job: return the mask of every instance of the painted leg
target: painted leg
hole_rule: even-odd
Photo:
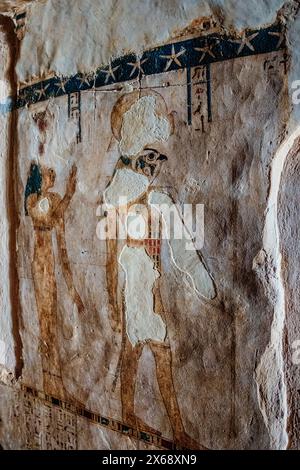
[[[134,402],[137,373],[139,360],[144,346],[140,344],[133,347],[127,338],[126,339],[123,354],[120,377],[121,377],[121,391],[122,413],[123,421],[130,426],[138,429],[138,430],[155,434],[162,434],[152,428],[148,425],[135,414]]]
[[[54,277],[54,268],[53,259],[49,256],[48,264],[37,262],[33,263],[33,272],[36,300],[39,317],[41,351],[41,355],[43,371],[43,388],[45,393],[55,396],[61,399],[65,399],[65,392],[62,379],[57,332],[57,304],[56,283]],[[44,266],[48,269],[45,271]]]
[[[41,346],[43,373],[43,387],[45,393],[53,396],[72,404],[78,408],[84,408],[84,403],[75,398],[67,391],[63,382],[59,352],[59,346],[57,332],[57,319],[56,315],[49,315],[46,311],[42,311],[40,317]]]
[[[45,311],[45,309],[41,309],[40,314],[40,324],[41,344],[42,360],[44,383],[44,392],[62,399],[65,398],[64,388],[62,378],[60,363],[56,327],[56,316]]]
[[[41,312],[42,314],[40,318],[41,340],[41,347],[44,384],[44,392],[62,399],[64,398],[64,390],[58,356],[58,345],[51,331],[53,327],[53,320],[47,316],[45,312]]]
[[[172,357],[170,347],[163,344],[150,343],[151,349],[154,355],[156,367],[157,380],[164,404],[168,414],[173,432],[173,438],[177,447],[195,450],[197,449],[208,450],[199,444],[186,433],[184,428],[173,382],[172,369]]]

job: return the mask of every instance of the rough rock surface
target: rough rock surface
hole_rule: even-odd
[[[297,44],[300,28],[299,1],[228,1],[96,1],[43,0],[28,2],[0,2],[0,77],[1,82],[0,203],[2,208],[0,274],[0,445],[5,449],[133,449],[138,448],[299,449],[300,365],[299,281],[298,256],[299,105],[295,100],[300,60]],[[185,204],[204,205],[204,241],[198,246],[187,231],[181,241],[172,236],[164,210],[172,205],[176,219]],[[166,203],[157,213],[158,226],[146,216],[156,200]],[[103,227],[109,228],[115,235],[103,241]],[[131,228],[123,239],[119,234],[129,222]],[[114,226],[114,214],[127,224]],[[170,231],[171,240],[162,237]],[[141,237],[141,227],[148,233]]]

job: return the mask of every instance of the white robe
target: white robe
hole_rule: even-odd
[[[144,247],[132,247],[125,245],[119,257],[119,262],[125,274],[125,305],[126,331],[129,339],[133,346],[137,344],[148,340],[164,342],[167,335],[166,326],[160,314],[154,312],[153,286],[160,275],[155,268],[153,261],[146,251]],[[196,250],[186,250],[187,242],[193,243],[187,231],[183,230],[184,235],[182,239],[168,240],[172,261],[179,270],[187,276],[195,293],[211,300],[216,295],[213,281]],[[111,184],[105,192],[105,202],[112,206],[117,207],[121,200],[126,203],[136,200],[147,190],[148,185],[145,177],[129,169],[122,169],[117,171]],[[159,191],[151,191],[148,198],[149,207],[153,206],[154,210],[159,210],[159,205],[171,206],[174,201],[166,194]],[[164,222],[165,233],[170,233],[162,211],[160,211],[160,216]]]

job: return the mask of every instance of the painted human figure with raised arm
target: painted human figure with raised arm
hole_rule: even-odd
[[[117,139],[121,156],[118,162],[112,179],[104,193],[103,198],[107,208],[113,208],[121,216],[126,212],[126,236],[107,237],[107,281],[114,326],[121,322],[123,338],[120,369],[122,412],[124,422],[140,430],[158,433],[135,414],[135,388],[139,362],[144,346],[148,345],[155,359],[156,375],[160,391],[172,428],[174,441],[178,446],[191,449],[204,448],[186,433],[182,419],[173,382],[172,356],[160,288],[160,280],[163,275],[161,263],[161,241],[165,222],[163,213],[159,213],[159,206],[171,207],[173,203],[172,199],[166,191],[155,186],[155,181],[162,166],[167,163],[168,157],[159,151],[159,144],[166,142],[174,130],[173,115],[168,113],[166,103],[161,95],[153,91],[137,91],[125,95],[116,102],[111,117],[111,124],[113,135]],[[185,250],[186,240],[175,240],[169,239],[170,256],[175,265],[189,280],[196,293],[207,299],[213,299],[216,295],[214,283],[199,253],[195,250]],[[147,217],[154,210],[158,218]]]
[[[30,167],[25,190],[25,214],[31,218],[34,231],[34,251],[32,265],[32,273],[40,330],[40,349],[43,373],[43,389],[45,393],[74,402],[78,402],[67,391],[63,382],[58,336],[57,317],[58,306],[56,277],[55,272],[55,260],[52,233],[55,232],[58,248],[58,255],[68,292],[79,313],[84,313],[84,305],[74,283],[68,255],[65,237],[65,215],[76,189],[76,179],[77,169],[75,165],[71,168],[64,196],[62,197],[52,189],[55,184],[56,176],[55,170],[33,160]],[[40,132],[39,161],[43,161],[44,149],[44,134],[47,127],[47,113],[43,112],[34,117]]]

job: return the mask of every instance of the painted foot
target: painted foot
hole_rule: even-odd
[[[124,422],[130,426],[137,429],[139,431],[140,431],[153,434],[160,436],[161,436],[161,432],[151,427],[138,417],[134,415],[128,415],[123,417]]]
[[[182,431],[174,435],[174,441],[177,449],[178,446],[180,449],[197,450],[210,450],[197,442],[192,438],[184,431]]]

